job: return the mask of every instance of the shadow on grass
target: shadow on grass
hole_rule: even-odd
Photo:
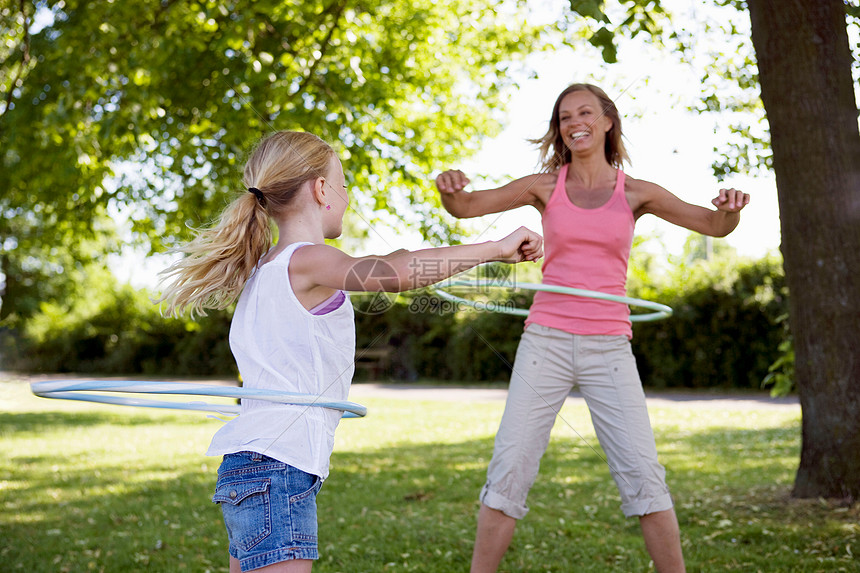
[[[38,456],[24,451],[6,462],[9,486],[4,490],[0,560],[14,570],[41,572],[92,570],[111,572],[144,571],[226,571],[226,536],[218,507],[210,502],[218,459],[192,455],[176,461],[144,455],[129,462],[107,456],[88,466],[75,458]],[[860,528],[850,528],[858,516],[819,504],[796,512],[784,497],[796,466],[797,428],[791,424],[754,431],[726,429],[658,434],[658,443],[667,446],[664,456],[684,533],[689,571],[744,570],[777,571],[821,571],[823,558],[837,565],[852,564],[844,547],[857,544]],[[480,490],[493,445],[492,437],[453,443],[410,444],[361,452],[335,452],[331,474],[318,498],[321,560],[314,566],[315,573],[401,571],[460,572],[468,569]],[[501,571],[645,572],[650,568],[636,520],[621,516],[618,495],[601,454],[575,437],[552,440],[529,500],[533,511],[520,524]],[[34,431],[58,423],[80,427],[82,439],[98,439],[89,427],[115,420],[92,414],[59,415],[52,413],[26,414],[15,431]]]
[[[14,413],[0,412],[0,435],[7,436],[18,433],[50,431],[59,427],[85,427],[110,424],[121,424],[125,426],[146,425],[153,423],[153,417],[145,415],[133,415],[121,416],[115,413],[75,412],[28,412]]]
[[[72,572],[90,570],[113,572],[144,571],[198,571],[226,569],[226,542],[218,508],[207,501],[214,479],[211,472],[191,471],[177,473],[176,468],[149,464],[140,468],[103,463],[95,470],[71,471],[65,468],[53,472],[42,469],[22,488],[17,488],[13,498],[4,504],[6,511],[14,510],[16,518],[2,520],[4,532],[0,556],[9,569],[36,572]],[[138,470],[170,477],[142,480],[133,474]],[[44,462],[55,466],[63,461],[55,459]]]

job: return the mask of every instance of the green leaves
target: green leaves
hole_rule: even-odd
[[[663,23],[668,23],[669,19],[659,0],[622,0],[608,7],[603,0],[570,0],[570,9],[573,15],[595,22],[596,26],[587,26],[586,38],[591,45],[601,50],[603,60],[609,64],[617,62],[618,52],[615,39],[625,37],[632,38],[643,32],[650,36],[657,43],[662,43]],[[621,22],[613,26],[613,22]]]
[[[589,41],[592,45],[601,49],[604,61],[608,63],[613,63],[617,62],[617,50],[614,44],[614,34],[605,27],[602,27],[589,38]]]
[[[431,0],[311,1],[258,0],[244,3],[65,0],[37,4],[39,16],[4,6],[0,23],[0,91],[13,95],[13,105],[0,108],[0,210],[6,221],[27,220],[0,228],[0,261],[20,256],[5,246],[7,240],[41,249],[73,244],[79,237],[95,237],[94,221],[108,213],[128,215],[136,239],[158,250],[188,238],[188,228],[208,224],[241,187],[241,166],[251,145],[273,129],[310,130],[333,144],[342,158],[355,205],[397,206],[407,224],[436,240],[456,238],[441,217],[431,173],[463,160],[501,128],[500,107],[522,57],[543,46],[545,29],[527,25],[522,4],[493,8],[475,0],[440,4]],[[23,73],[21,22],[28,23],[30,64]],[[373,223],[377,215],[367,211],[349,216]],[[6,277],[8,286],[19,279],[13,274]],[[18,74],[14,94],[7,88]],[[36,262],[45,255],[32,251]]]
[[[788,328],[788,314],[783,314],[776,321],[784,325],[785,335],[785,339],[778,345],[779,356],[769,367],[767,376],[763,380],[761,385],[763,389],[771,385],[770,393],[772,397],[776,397],[787,396],[795,387],[795,355],[793,337]]]
[[[582,16],[591,18],[597,21],[609,23],[609,19],[604,11],[604,4],[603,0],[570,0],[570,10]]]

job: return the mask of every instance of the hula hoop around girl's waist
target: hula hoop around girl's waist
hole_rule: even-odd
[[[324,396],[254,388],[217,386],[208,384],[142,381],[61,380],[59,381],[31,382],[31,392],[39,397],[97,402],[118,405],[205,411],[227,414],[239,414],[239,406],[230,404],[215,404],[203,402],[162,401],[124,396],[112,396],[82,393],[88,391],[146,394],[196,395],[260,400],[290,405],[299,405],[328,408],[343,411],[344,418],[363,417],[368,412],[365,406],[349,401],[332,399]]]

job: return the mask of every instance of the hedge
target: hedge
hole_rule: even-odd
[[[751,262],[683,267],[683,273],[666,278],[665,285],[630,285],[631,297],[643,294],[673,307],[675,313],[670,319],[634,325],[633,347],[645,386],[658,388],[723,388],[758,389],[770,366],[779,356],[779,343],[787,336],[780,317],[787,312],[788,302],[780,262],[768,258]],[[237,376],[227,340],[231,310],[215,312],[197,320],[163,318],[149,299],[149,293],[114,284],[88,300],[47,303],[26,325],[0,331],[0,347],[4,368],[38,372],[71,372],[96,375],[193,376]],[[471,382],[507,381],[525,320],[508,315],[470,310],[454,312],[429,290],[398,295],[352,296],[356,312],[357,348],[390,347],[391,362],[381,375],[384,379]],[[527,308],[531,293],[498,291],[486,295]],[[356,377],[366,376],[368,371],[360,370]]]

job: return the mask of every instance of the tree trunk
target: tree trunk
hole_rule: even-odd
[[[769,122],[779,202],[785,272],[790,294],[790,324],[796,351],[796,379],[802,411],[802,451],[793,496],[839,498],[853,503],[860,495],[860,137],[843,0],[748,0],[762,96]]]

